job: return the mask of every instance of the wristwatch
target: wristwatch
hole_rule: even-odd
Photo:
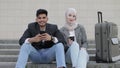
[[[55,37],[51,36],[51,40],[54,41],[55,39]]]

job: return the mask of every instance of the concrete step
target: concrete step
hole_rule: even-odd
[[[20,49],[20,45],[18,44],[0,44],[0,49]]]
[[[8,39],[4,40],[0,39],[0,43],[3,44],[18,44],[19,42],[18,40],[14,40],[10,39],[12,40],[6,40]]]
[[[94,44],[88,44],[88,48],[95,48],[97,46]]]
[[[119,61],[115,63],[97,63],[94,61],[89,61],[87,65],[87,68],[120,68],[120,61]],[[27,68],[56,68],[56,65],[54,64],[37,64],[29,63],[28,65],[27,63]],[[72,68],[71,65],[72,64],[67,64],[67,66],[68,68]]]
[[[18,58],[18,55],[0,55],[0,62],[16,62]],[[90,60],[93,61],[95,61],[95,54],[90,54],[89,57],[90,55]]]
[[[95,54],[96,53],[96,49],[94,48],[88,48],[87,50],[88,54]]]
[[[87,68],[120,68],[120,61],[119,61],[115,63],[97,63],[94,61],[89,61],[87,65]],[[46,64],[34,64],[30,62],[28,62],[26,66],[26,68],[56,68],[56,63]],[[15,66],[16,62],[0,62],[0,68],[15,68]],[[71,68],[71,64],[67,64],[67,68]]]
[[[20,45],[18,44],[1,44],[0,42],[0,49],[20,49]],[[95,48],[97,46],[94,44],[88,44],[88,48]]]
[[[18,38],[17,40],[11,40],[13,39],[9,40],[6,40],[8,39],[4,40],[0,39],[0,43],[5,44],[18,43],[19,43],[19,42]],[[87,40],[89,44],[95,44],[95,40],[87,39],[89,40]]]
[[[19,49],[20,47],[20,45],[18,44],[1,44],[0,42],[0,49]],[[95,48],[95,44],[88,44],[88,48]]]
[[[19,54],[19,50],[21,49],[0,49],[0,55],[18,55]]]
[[[38,64],[28,63],[26,67],[27,68],[56,68],[56,63],[46,64]],[[71,64],[67,64],[67,68],[73,68],[71,67],[72,65]]]
[[[0,49],[0,55],[18,55],[19,54],[19,50],[21,49]],[[96,49],[94,48],[88,48],[87,50],[89,54],[95,54]]]
[[[18,55],[0,55],[0,62],[16,62],[18,57]]]
[[[15,66],[16,62],[0,62],[0,68],[15,68]]]
[[[18,57],[20,46],[18,43],[6,43],[2,42],[4,43],[0,43],[0,68],[14,68]],[[88,62],[87,68],[120,68],[120,61],[119,61],[115,63],[96,63],[95,60],[95,53],[96,49],[95,48],[95,44],[88,44],[88,50],[87,48],[90,58],[90,62]],[[56,68],[56,64],[55,63],[47,64],[34,64],[29,61],[28,60],[27,67],[28,68]],[[69,64],[66,65],[68,66],[66,67],[71,68],[71,65]]]
[[[87,66],[87,68],[120,68],[120,61],[113,63],[97,63],[94,61],[90,61]]]

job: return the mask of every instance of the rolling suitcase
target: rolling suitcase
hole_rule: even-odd
[[[96,62],[109,62],[107,63],[112,62],[114,62],[120,59],[120,55],[118,43],[118,30],[117,25],[111,22],[104,21],[103,23],[102,18],[102,12],[98,12],[98,22],[95,26],[95,36],[96,50]]]

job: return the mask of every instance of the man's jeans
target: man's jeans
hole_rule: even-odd
[[[37,50],[30,44],[26,43],[24,43],[21,47],[19,56],[18,57],[17,63],[16,64],[16,68],[25,68],[28,58],[28,56],[30,60],[34,63],[49,63],[56,59],[57,67],[62,67],[62,66],[66,67],[65,61],[64,48],[62,43],[58,43],[54,45],[50,48]]]
[[[89,56],[86,50],[87,49],[80,49],[79,44],[77,42],[73,42],[69,48],[66,53],[66,62],[73,65],[72,66],[72,67],[79,68],[86,68],[87,67],[87,63],[89,59]]]

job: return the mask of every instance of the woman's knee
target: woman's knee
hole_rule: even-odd
[[[77,42],[73,42],[70,47],[71,50],[71,48],[74,49],[79,49],[80,48],[78,43]]]
[[[76,42],[74,40],[73,43],[70,45],[78,46],[80,45]]]

